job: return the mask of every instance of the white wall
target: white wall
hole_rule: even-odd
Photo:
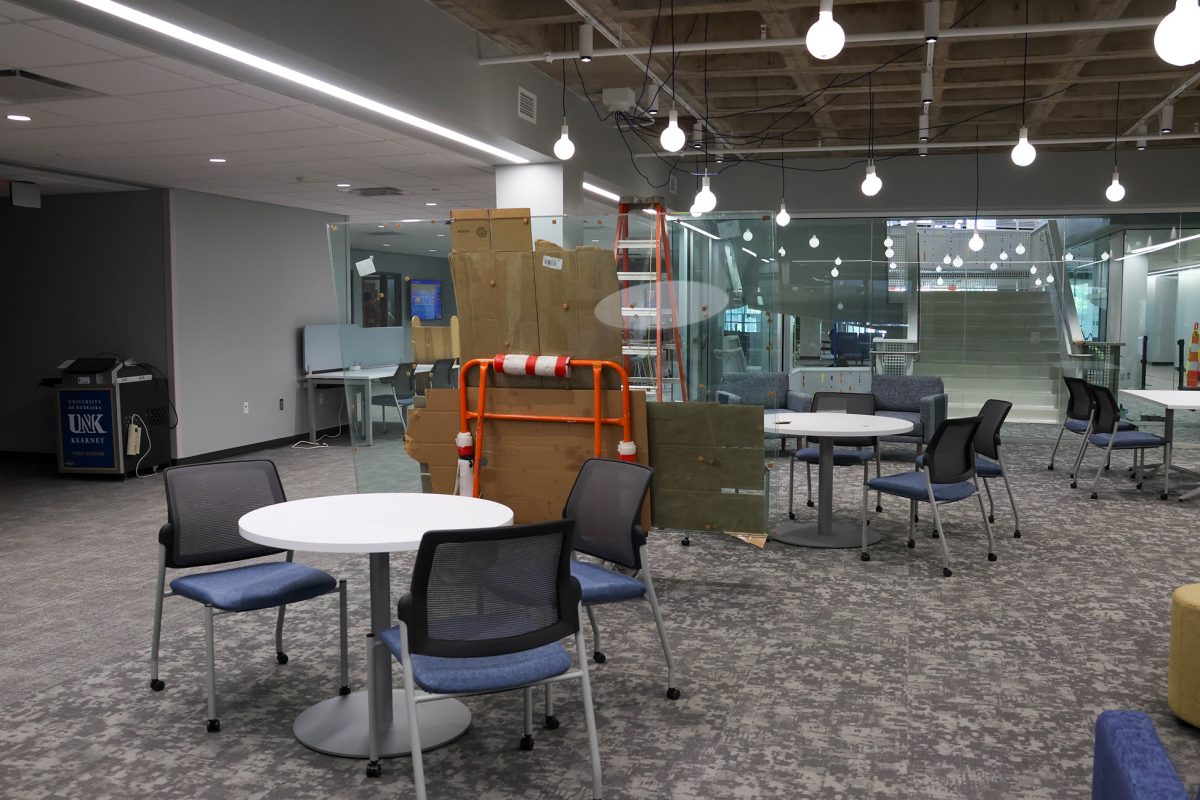
[[[184,458],[285,438],[308,430],[304,388],[298,379],[302,369],[301,330],[307,324],[339,322],[325,225],[345,220],[339,216],[172,189],[169,200],[174,395],[180,419],[176,432],[176,458]],[[337,425],[338,393],[330,391],[318,419],[319,427]],[[251,414],[242,414],[244,401],[250,401]]]

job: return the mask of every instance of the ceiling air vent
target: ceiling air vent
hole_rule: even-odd
[[[397,196],[405,194],[402,190],[394,187],[368,187],[355,190],[355,193],[361,196],[366,197]]]
[[[0,98],[15,104],[98,96],[98,93],[84,88],[26,71],[13,69],[0,70]]]
[[[525,121],[536,124],[537,120],[537,96],[528,90],[522,87],[518,87],[518,93],[517,114],[519,118]]]

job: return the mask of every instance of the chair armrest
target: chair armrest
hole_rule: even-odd
[[[160,527],[158,538],[159,543],[170,550],[174,537],[173,527],[169,522]]]
[[[566,598],[569,605],[577,607],[581,603],[582,595],[582,590],[581,585],[577,578],[571,576],[570,582],[569,596]]]
[[[639,551],[642,546],[646,545],[647,541],[647,535],[640,525],[634,524],[632,531],[633,547],[635,553]]]
[[[717,402],[721,404],[741,404],[742,400],[741,396],[731,392],[719,390],[715,394]]]
[[[934,395],[925,396],[920,399],[920,412],[923,429],[923,442],[928,443],[939,425],[946,420],[948,413],[948,394],[942,393]]]
[[[397,606],[397,613],[398,619],[411,627],[412,623],[412,598],[410,593],[407,593],[399,599]]]
[[[812,396],[806,393],[788,391],[785,406],[789,411],[802,412],[807,412],[811,409]]]

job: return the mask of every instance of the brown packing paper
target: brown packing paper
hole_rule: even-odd
[[[451,242],[453,250],[459,252],[477,252],[486,251],[492,248],[490,218],[488,209],[458,209],[451,211]]]
[[[538,324],[531,252],[522,253],[488,251],[477,253],[451,253],[450,260],[460,319],[459,331],[462,363],[478,358],[490,359],[498,353],[521,353],[536,354],[539,346]],[[498,376],[488,384],[498,386],[539,386],[540,379],[509,376]],[[477,384],[478,369],[470,369],[463,372],[469,384]]]
[[[526,208],[490,209],[491,247],[495,251],[518,252],[527,253],[533,249],[531,227],[531,210]]]

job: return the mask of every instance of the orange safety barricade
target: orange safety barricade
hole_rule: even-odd
[[[622,365],[606,360],[574,360],[569,357],[499,354],[492,359],[472,359],[461,365],[459,379],[460,433],[455,437],[460,461],[455,494],[465,494],[467,467],[471,472],[471,496],[479,497],[484,420],[557,422],[594,425],[594,456],[602,457],[602,429],[604,425],[622,425],[623,438],[618,445],[618,457],[624,461],[636,461],[636,446],[633,440],[628,374]],[[593,375],[593,415],[589,417],[499,413],[486,411],[487,377],[490,370],[511,374],[566,376],[573,366],[591,367]],[[603,417],[601,377],[605,368],[616,371],[621,381],[622,399],[622,413],[620,417]],[[479,408],[474,412],[468,408],[468,371],[474,367],[479,367]],[[476,433],[472,436],[469,425],[471,420],[476,420]]]

